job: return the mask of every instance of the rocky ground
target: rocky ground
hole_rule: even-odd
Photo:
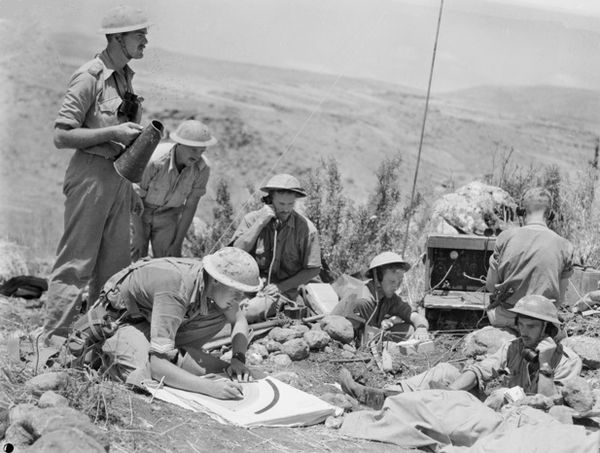
[[[399,452],[406,451],[396,446],[344,438],[336,430],[342,419],[329,419],[325,424],[304,428],[259,428],[250,430],[220,424],[203,414],[192,413],[105,379],[93,370],[67,368],[59,359],[48,369],[41,370],[35,375],[31,355],[31,344],[24,340],[17,356],[11,338],[13,333],[29,331],[41,322],[42,312],[40,301],[1,297],[0,302],[0,318],[5,321],[0,329],[2,339],[0,385],[0,430],[6,441],[20,447],[19,451],[51,451],[58,446],[64,451],[116,451],[285,451],[380,451]],[[498,347],[503,338],[496,329],[486,328],[468,336],[466,331],[453,333],[435,332],[433,347],[420,353],[394,354],[387,365],[388,371],[383,373],[365,348],[356,348],[344,323],[334,319],[324,323],[320,321],[307,325],[293,320],[254,340],[247,355],[252,368],[275,376],[291,385],[351,411],[366,409],[354,399],[345,394],[335,385],[342,367],[348,368],[357,380],[368,385],[380,387],[425,370],[442,361],[461,367]],[[570,344],[584,359],[585,369],[581,380],[573,383],[562,401],[531,399],[526,403],[545,410],[566,402],[581,411],[592,406],[600,393],[600,318],[596,315],[586,317],[565,313]],[[227,347],[213,351],[227,359]],[[590,429],[598,429],[596,421],[585,419]]]

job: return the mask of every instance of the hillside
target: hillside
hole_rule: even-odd
[[[210,124],[221,143],[207,153],[214,170],[207,195],[201,202],[199,215],[209,215],[217,180],[224,177],[230,184],[234,203],[239,205],[249,197],[248,187],[256,187],[274,172],[292,172],[304,178],[324,158],[337,158],[347,193],[355,200],[364,201],[367,192],[375,183],[375,171],[383,159],[401,155],[404,189],[408,196],[415,166],[424,105],[424,94],[392,84],[198,58],[153,48],[151,43],[144,60],[133,62],[137,90],[145,99],[146,119],[162,118],[171,130],[182,118],[197,117]],[[572,175],[592,156],[595,138],[598,133],[600,93],[546,86],[509,88],[483,87],[433,96],[426,131],[418,188],[428,197],[469,181],[491,170],[493,155],[513,147],[515,160],[525,165],[556,164]],[[102,48],[103,42],[76,35],[44,36],[22,28],[15,30],[5,23],[1,34],[7,50],[2,59],[2,75],[8,88],[1,96],[4,129],[2,133],[2,200],[2,234],[51,257],[62,228],[62,179],[71,151],[55,149],[52,144],[52,123],[61,101],[69,76],[76,66]]]

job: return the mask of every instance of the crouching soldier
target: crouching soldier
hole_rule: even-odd
[[[224,372],[240,381],[246,381],[252,378],[244,362],[248,343],[248,324],[239,307],[239,302],[260,288],[259,270],[254,259],[244,251],[234,248],[224,248],[199,260],[180,258],[160,258],[138,262],[113,276],[104,287],[97,307],[93,309],[88,319],[95,317],[93,311],[104,307],[110,317],[118,319],[116,331],[102,344],[102,353],[111,376],[137,386],[151,378],[173,387],[204,394],[221,399],[233,399],[242,397],[240,385],[232,380],[216,378],[208,374]],[[231,324],[232,347],[233,355],[229,364],[201,350],[202,346],[223,328],[227,322]],[[81,332],[77,330],[69,342],[72,351],[78,349]]]
[[[383,252],[372,259],[366,275],[371,279],[361,290],[359,294],[355,292],[343,298],[333,310],[332,314],[342,315],[349,319],[353,325],[355,331],[360,331],[365,325],[381,329],[387,332],[387,337],[392,340],[403,340],[409,337],[422,340],[428,338],[428,322],[424,316],[412,310],[411,306],[400,298],[396,293],[402,284],[404,273],[410,269],[410,264],[399,255],[393,252]]]
[[[553,302],[542,295],[529,295],[520,299],[510,311],[516,316],[516,326],[520,336],[504,343],[496,353],[490,355],[481,361],[465,367],[462,373],[451,364],[441,363],[424,373],[400,381],[397,385],[385,390],[362,386],[353,381],[348,370],[343,370],[339,378],[343,388],[367,404],[380,408],[385,397],[400,392],[440,388],[452,390],[470,390],[477,387],[482,391],[486,382],[497,376],[504,376],[504,387],[492,393],[485,403],[496,410],[504,403],[505,393],[508,388],[519,386],[527,394],[539,394],[550,396],[557,394],[556,384],[563,383],[581,372],[582,362],[575,352],[560,343],[557,336],[559,331],[558,312]]]

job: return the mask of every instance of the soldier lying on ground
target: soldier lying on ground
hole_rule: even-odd
[[[141,215],[132,216],[133,235],[132,242],[132,262],[148,255],[149,242],[151,243],[153,257],[180,256],[184,238],[191,224],[200,199],[206,192],[206,187],[210,173],[210,168],[207,160],[203,155],[207,147],[214,145],[217,141],[202,122],[194,120],[189,120],[180,124],[171,137],[175,143],[163,143],[158,146],[143,174],[140,184],[134,184],[133,188],[143,201],[144,209]]]
[[[515,314],[519,337],[506,342],[498,351],[480,362],[467,366],[462,373],[451,364],[442,363],[419,375],[404,379],[388,389],[377,389],[363,386],[353,381],[350,371],[343,369],[339,379],[345,391],[369,406],[379,408],[383,403],[385,397],[402,392],[439,388],[446,388],[450,390],[470,390],[477,386],[481,392],[485,383],[497,375],[504,375],[504,383],[507,388],[518,386],[522,388],[526,394],[539,394],[550,396],[557,394],[556,385],[580,374],[582,367],[582,362],[575,352],[555,340],[559,332],[559,322],[555,305],[541,294],[522,297],[510,311]],[[505,389],[493,393],[485,403],[494,408],[500,407],[504,399]]]
[[[370,326],[378,327],[388,332],[387,337],[396,341],[405,339],[411,336],[416,339],[427,339],[429,326],[425,317],[418,313],[413,311],[410,305],[402,300],[396,293],[402,284],[404,273],[410,269],[410,264],[399,255],[392,252],[384,252],[374,257],[370,264],[366,275],[372,279],[365,286],[360,289],[360,295],[355,292],[342,299],[332,310],[332,314],[342,315],[348,318],[356,331],[360,331],[366,324]]]
[[[116,331],[103,343],[101,353],[112,377],[137,386],[151,378],[173,387],[204,394],[223,399],[233,399],[242,397],[241,386],[228,379],[215,378],[209,374],[225,372],[239,381],[246,381],[252,378],[244,362],[248,343],[248,324],[239,307],[239,302],[260,288],[258,266],[250,255],[239,249],[228,247],[206,256],[201,260],[178,258],[162,258],[138,261],[109,279],[102,291],[99,301],[89,314],[91,318],[97,317],[93,311],[105,309],[111,318],[120,319]],[[223,328],[228,321],[232,327],[232,360],[229,364],[203,351],[202,346]],[[86,341],[79,330],[68,340],[71,350],[81,352],[81,341]]]
[[[299,286],[303,285],[319,275],[321,264],[320,246],[317,230],[310,220],[295,210],[296,199],[307,196],[296,177],[285,174],[277,174],[261,190],[269,193],[263,200],[265,204],[262,209],[248,213],[242,220],[232,238],[232,244],[250,253],[257,261],[261,275],[268,283],[264,290],[264,294],[248,301],[245,308],[246,315],[249,322],[257,321],[275,313],[275,307],[281,294],[294,302],[297,298]]]

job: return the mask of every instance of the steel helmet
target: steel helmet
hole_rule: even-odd
[[[408,271],[411,266],[402,256],[396,253],[390,251],[386,251],[381,253],[374,257],[370,263],[367,273],[367,276],[371,276],[374,269],[385,265],[392,264],[399,264],[404,271]]]
[[[225,247],[212,254],[205,256],[203,259],[204,270],[212,277],[216,280],[225,285],[241,291],[251,293],[259,291],[261,287],[258,265],[252,256],[246,252],[238,248],[232,247]]]
[[[148,17],[144,11],[130,6],[118,6],[108,11],[102,20],[99,32],[106,35],[111,34],[123,33],[148,28],[151,24]]]
[[[214,145],[217,143],[217,139],[211,135],[209,128],[201,122],[196,120],[186,120],[177,127],[176,131],[170,134],[170,138],[177,143],[187,146],[194,147],[206,147]]]
[[[555,324],[560,324],[558,317],[558,310],[552,301],[544,296],[540,295],[527,295],[518,300],[513,308],[508,310],[513,313],[548,322]]]
[[[298,197],[305,197],[306,193],[299,183],[298,179],[291,175],[287,174],[277,174],[271,178],[265,186],[260,189],[261,190],[267,192],[274,190],[281,190],[294,192]]]

